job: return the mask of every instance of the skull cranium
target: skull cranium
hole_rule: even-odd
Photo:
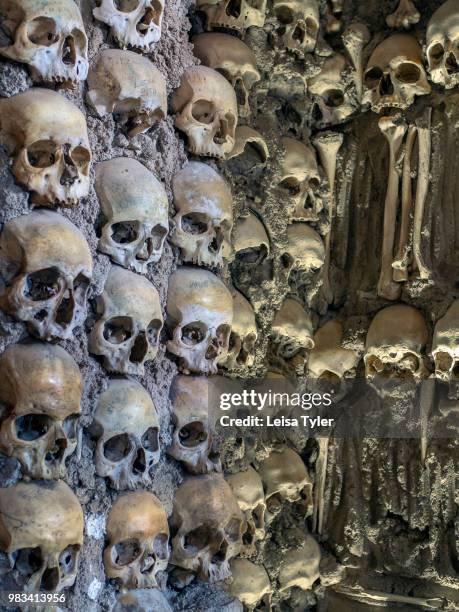
[[[277,33],[279,40],[281,46],[301,57],[308,53],[313,52],[316,46],[320,26],[318,5],[316,0],[274,0],[273,5],[273,9],[279,25]]]
[[[253,26],[264,27],[267,0],[197,0],[197,8],[205,13],[207,20],[207,29],[209,30],[220,27],[241,31]]]
[[[432,354],[435,364],[435,376],[440,380],[450,384],[450,391],[455,386],[459,380],[459,300],[454,300],[443,317],[437,321],[434,332],[432,350]]]
[[[225,366],[227,369],[232,370],[238,367],[249,367],[253,365],[254,360],[255,344],[258,337],[258,333],[254,310],[246,298],[239,292],[235,290],[233,293],[233,320],[229,344],[228,357]]]
[[[231,561],[230,565],[232,576],[232,580],[227,588],[229,593],[238,599],[244,606],[244,610],[251,612],[256,609],[259,612],[267,612],[271,609],[271,600],[273,591],[268,574],[263,566],[254,563],[246,559],[236,558]]]
[[[459,39],[459,3],[455,0],[446,0],[434,13],[427,26],[426,40],[426,53],[429,71],[432,81],[441,85],[448,89],[455,87],[459,82],[459,53],[458,49]]]

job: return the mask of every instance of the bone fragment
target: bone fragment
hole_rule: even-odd
[[[376,602],[389,604],[393,603],[416,606],[424,609],[433,610],[439,610],[444,609],[445,600],[442,598],[425,598],[405,596],[368,589],[364,589],[361,587],[349,587],[340,585],[333,588],[334,590],[356,600],[363,600],[369,602]]]
[[[324,507],[324,499],[327,465],[329,441],[329,437],[325,437],[321,438],[316,438],[319,446],[319,454],[316,463],[316,476],[314,496],[313,521],[313,531],[322,536],[323,529]]]
[[[415,263],[421,279],[428,279],[432,274],[423,259],[421,252],[421,242],[422,224],[427,197],[430,177],[431,136],[431,109],[427,108],[423,117],[416,120],[418,135],[419,158],[418,169],[418,176],[415,203],[414,225],[413,236],[413,254]]]
[[[363,73],[364,69],[363,62],[363,51],[365,47],[371,39],[370,33],[366,25],[358,22],[349,25],[343,34],[342,37],[343,44],[346,49],[354,67],[354,80],[359,102],[361,102],[363,91]]]

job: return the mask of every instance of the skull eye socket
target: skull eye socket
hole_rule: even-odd
[[[75,439],[77,434],[78,415],[69,415],[63,422],[63,429],[68,439]]]
[[[132,337],[133,323],[131,318],[119,316],[121,317],[114,317],[105,322],[104,326],[103,335],[105,340],[112,344],[118,345],[123,343]]]
[[[205,339],[207,332],[207,327],[201,322],[198,321],[188,324],[182,328],[181,338],[184,343],[189,346],[194,346],[199,344]]]
[[[447,372],[451,371],[453,364],[453,360],[452,356],[448,353],[444,352],[438,352],[435,356],[435,363],[436,369],[443,372]]]
[[[200,123],[205,124],[210,124],[214,122],[215,116],[215,109],[213,103],[210,101],[202,100],[198,100],[193,104],[192,109],[192,115],[195,120]]]
[[[103,453],[105,458],[109,461],[115,463],[119,462],[126,458],[129,454],[132,447],[130,439],[126,433],[114,436],[105,442],[103,448]]]
[[[320,186],[320,181],[317,177],[313,177],[309,179],[309,187],[313,190],[317,190]]]
[[[59,555],[59,566],[63,575],[69,574],[76,570],[76,566],[77,556],[80,549],[79,545],[70,545]]]
[[[56,31],[57,30],[55,21],[53,19],[45,17],[37,17],[28,23],[27,34],[30,41],[31,42],[36,45],[49,47],[58,41],[59,37]]]
[[[229,540],[236,543],[239,539],[241,534],[241,521],[236,518],[232,518],[227,524],[224,529],[225,532]]]
[[[189,213],[191,214],[184,215],[181,219],[181,227],[184,232],[194,235],[204,234],[208,231],[208,227],[209,223],[208,216],[202,213]]]
[[[281,6],[276,9],[275,14],[279,22],[286,25],[293,23],[295,17],[293,12],[290,7],[285,6]]]
[[[154,538],[153,545],[153,551],[156,557],[162,560],[168,559],[169,555],[168,541],[169,539],[167,533],[160,533]]]
[[[141,442],[144,449],[150,452],[157,452],[159,448],[158,429],[152,427],[147,429],[147,431],[143,434]]]
[[[341,106],[344,102],[344,97],[342,92],[336,89],[332,89],[325,92],[324,91],[323,98],[326,106],[332,108],[337,108]]]
[[[24,294],[26,298],[36,302],[46,301],[54,297],[59,294],[61,287],[61,280],[59,271],[55,268],[48,268],[31,273],[27,276],[25,284]]]
[[[287,177],[278,184],[283,189],[287,191],[290,196],[295,196],[299,194],[301,187],[299,181],[293,177]]]
[[[202,550],[208,546],[212,540],[212,534],[210,530],[207,526],[202,525],[189,532],[184,536],[183,541],[183,547],[188,554],[195,555],[201,550]]]
[[[89,169],[90,159],[90,152],[86,148],[81,146],[77,146],[71,150],[70,156],[75,165],[82,171],[85,172]]]
[[[316,21],[308,17],[305,21],[306,26],[306,30],[308,34],[313,36],[317,33],[318,29],[318,25]]]
[[[44,436],[48,432],[51,427],[53,422],[51,418],[45,415],[39,414],[29,414],[18,417],[14,424],[17,438],[24,441],[28,442],[36,440]]]
[[[443,45],[440,43],[435,43],[429,50],[428,55],[431,61],[432,62],[436,64],[441,62],[444,56],[445,51]]]
[[[128,565],[132,563],[141,555],[142,551],[140,543],[137,539],[127,539],[115,545],[112,550],[112,559],[114,563],[119,566],[124,566]]]
[[[113,0],[114,5],[117,10],[124,13],[129,13],[135,11],[139,6],[139,0]]]
[[[119,244],[128,244],[133,242],[137,240],[139,236],[139,229],[137,221],[124,221],[117,223],[113,224],[110,229],[111,231],[111,237],[113,241]]]
[[[29,147],[27,149],[27,154],[28,162],[32,167],[39,168],[47,168],[52,166],[56,161],[57,148],[55,143],[50,140],[42,140],[34,143]]]
[[[157,251],[161,248],[165,239],[167,235],[168,231],[163,225],[158,224],[151,230],[151,241],[153,250]]]
[[[229,341],[229,336],[231,331],[231,327],[228,325],[221,325],[217,328],[216,333],[219,345],[223,347],[227,345]]]
[[[410,62],[403,62],[397,69],[395,76],[396,80],[404,84],[413,84],[419,81],[421,77],[421,71],[419,67],[415,64]]]
[[[156,320],[151,321],[148,327],[147,332],[148,342],[153,346],[158,345],[160,332],[162,328],[162,322],[158,319],[154,319]]]
[[[371,67],[365,74],[365,84],[368,89],[373,89],[378,86],[384,75],[382,70],[378,67]]]
[[[271,496],[266,500],[267,510],[272,514],[277,514],[280,510],[282,506],[282,500],[279,494],[275,494]]]
[[[199,421],[195,421],[186,425],[181,428],[178,435],[181,445],[187,448],[194,448],[198,446],[207,440],[207,434],[204,427],[203,423]]]

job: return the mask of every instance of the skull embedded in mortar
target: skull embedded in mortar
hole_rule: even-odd
[[[182,260],[200,265],[217,266],[222,266],[224,258],[228,257],[231,251],[230,235],[233,223],[233,200],[231,191],[225,180],[212,168],[206,164],[191,161],[174,176],[173,183],[174,204],[177,211],[173,221],[174,226],[170,241],[181,249]]]
[[[241,551],[244,526],[244,517],[230,488],[221,474],[208,474],[188,478],[177,489],[174,500],[173,513],[171,519],[172,547],[171,564],[195,573],[200,580],[215,582],[228,578],[231,574],[229,561]]]
[[[129,158],[116,158],[97,164],[96,170],[95,188],[106,220],[99,243],[100,251],[109,254],[114,262],[140,273],[146,273],[149,264],[158,262],[161,257],[166,237],[169,230],[167,194],[164,187],[149,170],[136,160]]]
[[[255,346],[258,336],[258,332],[254,310],[246,298],[239,292],[239,291],[233,290],[233,320],[229,343],[228,358],[224,365],[228,370],[232,370],[238,367],[249,367],[253,365],[255,354]]]
[[[200,59],[202,64],[218,71],[230,82],[236,93],[240,117],[249,117],[251,112],[249,102],[250,93],[255,84],[259,81],[261,77],[256,64],[256,57],[250,48],[237,37],[222,33],[203,33],[191,39],[194,46],[194,55]]]
[[[235,132],[238,114],[236,93],[233,88],[219,72],[205,66],[191,66],[184,71],[180,87],[172,94],[172,107],[175,114],[175,123],[178,129],[184,132],[188,139],[188,148],[191,154],[215,157],[223,159],[232,151],[235,143]]]
[[[79,199],[89,194],[91,154],[85,116],[75,105],[62,96],[52,91],[39,88],[35,88],[8,98],[0,99],[0,137],[14,158],[12,170],[17,181],[32,193],[33,203],[46,206],[58,203],[68,205],[76,204]]]
[[[267,0],[197,0],[196,4],[197,9],[205,13],[207,30],[223,27],[241,32],[252,26],[263,27],[265,19]]]
[[[173,338],[167,342],[168,351],[177,357],[180,370],[185,373],[193,372],[210,374],[217,372],[218,365],[226,360],[233,317],[233,306],[231,293],[219,278],[210,272],[199,268],[183,267],[175,271],[169,279],[167,306],[167,322]]]
[[[164,594],[157,588],[152,589],[137,589],[121,592],[111,612],[170,612],[174,612]]]
[[[10,345],[0,357],[0,378],[3,382],[0,388],[0,406],[2,410],[0,432],[0,451],[19,460],[24,476],[37,479],[56,479],[66,476],[66,460],[75,451],[77,444],[77,420],[81,409],[80,405],[83,385],[79,369],[75,361],[65,350],[57,345],[35,343]]]
[[[321,557],[321,553],[319,545],[311,535],[307,534],[304,537],[298,548],[293,548],[284,553],[280,566],[280,570],[278,578],[279,584],[279,591],[282,592],[293,587],[296,587],[306,591],[311,589],[314,583],[319,577],[319,568]]]
[[[235,558],[230,562],[230,566],[232,575],[232,580],[226,587],[229,593],[235,597],[244,605],[244,609],[248,612],[268,612],[272,609],[271,602],[273,590],[269,577],[265,568],[261,565],[255,564],[247,559]]]
[[[88,40],[80,11],[74,0],[43,0],[38,3],[34,0],[0,0],[0,19],[2,30],[11,40],[11,45],[0,46],[0,54],[10,59],[27,64],[30,68],[32,77],[35,81],[60,82],[85,81],[88,71]]]
[[[311,279],[313,274],[317,272],[322,268],[325,258],[325,249],[323,241],[320,235],[311,227],[303,223],[295,222],[287,226],[287,246],[281,257],[281,262],[284,269],[290,282],[294,284],[298,287],[305,285]]]
[[[108,49],[101,52],[95,64],[90,70],[88,78],[88,101],[101,118],[113,112],[114,117],[126,130],[130,137],[146,132],[157,122],[165,118],[167,114],[167,95],[165,78],[150,60],[134,52],[112,49]]]
[[[169,529],[166,512],[163,506],[156,496],[147,491],[138,491],[125,494],[117,498],[110,511],[107,522],[107,533],[108,545],[104,552],[104,563],[107,576],[117,581],[123,589],[133,589],[154,588],[158,587],[157,573],[166,569],[170,555],[169,546]]]
[[[317,0],[273,0],[273,10],[279,25],[276,34],[279,40],[279,45],[301,57],[314,51],[316,47],[320,27],[319,14],[319,10]]]
[[[148,486],[151,482],[150,470],[159,460],[160,455],[159,436],[159,421],[155,406],[148,392],[138,383],[132,380],[114,379],[109,381],[108,387],[99,397],[91,430],[97,441],[95,452],[96,473],[100,476],[109,478],[112,486],[118,490]]]
[[[74,329],[83,323],[86,317],[86,300],[88,288],[92,277],[92,259],[88,244],[82,233],[69,221],[63,216],[49,210],[40,210],[13,219],[6,224],[0,238],[0,275],[4,285],[0,292],[0,307],[20,321],[26,322],[31,333],[46,341],[55,338],[67,339],[72,337]]]
[[[434,331],[432,350],[432,355],[435,365],[435,376],[440,380],[450,385],[451,396],[456,396],[459,385],[459,300],[454,300],[451,304],[443,317],[437,321]]]
[[[84,524],[83,511],[77,498],[67,484],[60,481],[42,481],[20,482],[13,486],[0,489],[0,550],[6,553],[11,561],[15,584],[24,593],[35,593],[39,592],[58,593],[74,584],[77,574],[79,557],[83,543],[83,530]]]
[[[121,47],[125,48],[129,46],[140,49],[145,52],[149,52],[154,43],[160,41],[164,7],[164,0],[98,0],[98,5],[93,10],[93,14],[96,19],[111,27],[111,32]]]
[[[433,82],[443,86],[447,89],[451,89],[459,84],[459,3],[455,0],[447,0],[435,11],[430,20],[427,27],[426,38],[426,54],[430,76]]]
[[[167,450],[168,454],[185,465],[187,470],[194,475],[214,471],[221,472],[220,454],[214,445],[215,417],[212,398],[212,389],[213,379],[208,377],[195,377],[179,375],[174,378],[171,386],[170,397],[172,406],[171,411],[171,416],[174,427],[171,444]]]
[[[163,324],[158,291],[146,278],[117,266],[112,266],[106,280],[103,293],[97,300],[97,311],[101,315],[89,336],[89,348],[92,353],[103,356],[103,363],[106,370],[122,373],[143,375],[145,362],[154,359],[158,351],[160,334]]]

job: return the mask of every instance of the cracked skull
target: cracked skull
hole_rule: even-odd
[[[244,517],[229,486],[221,474],[210,474],[187,478],[179,487],[175,494],[173,512],[171,519],[172,545],[171,563],[196,574],[200,580],[215,582],[226,579],[231,575],[229,561],[240,552],[242,545],[242,534],[244,530]],[[204,505],[201,500],[207,500]]]
[[[459,3],[455,0],[446,0],[437,10],[433,15],[427,26],[426,40],[426,53],[429,71],[432,81],[443,86],[449,90],[459,84]]]
[[[240,292],[233,290],[233,320],[229,343],[228,357],[225,366],[227,369],[232,370],[238,367],[249,367],[253,365],[255,354],[255,345],[258,337],[258,333],[254,310],[246,298]]]
[[[207,22],[207,30],[222,27],[234,30],[241,32],[252,26],[263,27],[265,19],[267,0],[197,0],[196,7],[205,13]]]
[[[279,45],[301,57],[308,53],[313,52],[316,46],[320,26],[318,5],[316,0],[274,0],[273,5],[273,9],[278,22],[277,36],[279,37]]]
[[[166,512],[163,506],[156,496],[146,491],[138,491],[125,494],[117,498],[110,511],[107,522],[107,533],[108,545],[104,552],[104,560],[105,570],[108,577],[116,580],[123,589],[137,589],[158,587],[157,578],[158,572],[166,570],[169,558],[169,529]]]
[[[12,345],[0,356],[0,377],[3,381],[0,390],[0,407],[2,419],[0,430],[0,450],[8,456],[15,457],[20,461],[23,473],[29,477],[37,479],[57,479],[66,475],[66,460],[74,451],[77,445],[77,427],[83,383],[78,366],[70,355],[59,346],[37,343]]]
[[[451,383],[457,383],[459,380],[459,300],[454,300],[445,314],[436,324],[434,331],[432,350],[432,354],[435,365],[435,374],[438,379],[444,382]]]
[[[173,183],[174,206],[177,211],[173,221],[174,227],[170,241],[180,248],[183,260],[200,265],[217,266],[222,266],[224,258],[231,252],[230,236],[233,223],[233,200],[231,191],[226,181],[211,167],[200,162],[191,161],[174,176]]]
[[[117,122],[125,129],[130,137],[146,132],[157,122],[165,118],[167,114],[167,96],[165,79],[161,73],[150,60],[134,52],[120,50],[108,49],[101,52],[94,67],[90,70],[88,78],[88,100],[101,118],[112,113]]]
[[[98,5],[93,10],[93,14],[96,19],[111,27],[111,31],[114,37],[123,48],[130,47],[138,48],[146,52],[150,51],[154,43],[158,42],[161,36],[161,30],[164,11],[164,0],[99,0]]]
[[[4,286],[0,293],[0,307],[17,319],[26,323],[33,334],[44,340],[55,338],[67,339],[72,337],[73,330],[84,322],[86,315],[86,300],[88,288],[92,277],[92,259],[88,244],[82,233],[69,221],[63,216],[51,211],[41,210],[15,218],[6,224],[0,238],[0,273]]]
[[[201,373],[216,373],[218,364],[224,362],[227,356],[233,315],[233,306],[231,293],[219,278],[210,272],[199,268],[182,267],[173,273],[169,281],[167,305],[168,325],[172,333],[172,339],[168,341],[167,349],[178,358],[180,370],[186,373],[192,372]]]
[[[236,93],[230,84],[219,72],[205,66],[191,66],[184,72],[180,86],[174,93],[172,97],[172,109],[176,113],[175,122],[177,128],[185,133],[188,139],[188,148],[191,154],[215,157],[223,159],[232,151],[235,143],[235,132],[238,114]]]
[[[10,59],[27,64],[30,68],[33,79],[37,81],[69,82],[85,81],[88,71],[88,41],[80,11],[76,3],[71,0],[43,0],[39,2],[32,0],[0,0],[0,19],[4,33],[11,39],[11,45],[0,47],[0,54]]]
[[[122,373],[143,375],[145,362],[155,358],[159,348],[159,338],[163,323],[158,292],[154,286],[145,278],[117,266],[112,266],[104,286],[104,291],[97,301],[97,311],[101,316],[94,326],[89,339],[90,352],[103,356],[104,366],[107,370]]]
[[[85,116],[75,105],[62,96],[50,90],[35,88],[11,97],[0,99],[0,128],[2,139],[14,159],[12,170],[17,181],[32,193],[33,203],[43,205],[52,205],[58,203],[66,205],[76,204],[79,199],[88,195],[90,183],[89,177],[91,156]]]
[[[116,263],[140,273],[146,273],[149,263],[156,263],[160,260],[169,228],[168,213],[168,201],[165,189],[152,173],[139,162],[129,158],[116,158],[97,164],[96,169],[96,190],[106,222],[102,229],[99,247],[101,251],[108,254]]]
[[[83,512],[78,500],[70,488],[62,481],[31,481],[0,489],[0,549],[8,554],[11,561],[16,585],[25,593],[35,593],[39,592],[58,593],[74,584],[77,574],[79,557],[83,542]]]
[[[94,417],[92,432],[98,438],[95,453],[96,473],[100,476],[109,478],[112,486],[117,490],[133,489],[151,484],[150,470],[159,460],[160,453],[159,440],[159,422],[155,406],[148,392],[138,383],[132,380],[113,379],[106,390],[100,395]]]
[[[221,471],[220,457],[218,451],[214,446],[213,438],[215,417],[211,400],[211,391],[212,379],[205,377],[194,377],[178,375],[174,378],[171,388],[170,396],[172,405],[171,417],[174,424],[174,429],[171,446],[167,450],[168,454],[184,464],[189,472],[193,474],[199,474],[214,471]]]

